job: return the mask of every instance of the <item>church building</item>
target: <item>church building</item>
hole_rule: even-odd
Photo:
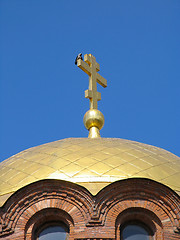
[[[133,141],[116,138],[101,138],[100,131],[104,124],[104,116],[98,109],[97,103],[101,99],[101,95],[97,90],[97,83],[106,88],[108,82],[98,73],[100,68],[94,56],[90,54],[86,54],[77,60],[77,66],[89,75],[89,89],[85,91],[85,97],[90,99],[90,110],[84,115],[84,124],[89,132],[88,138],[69,138],[45,144],[25,150],[0,163],[0,239],[9,240],[125,240],[180,240],[180,158],[164,149]]]

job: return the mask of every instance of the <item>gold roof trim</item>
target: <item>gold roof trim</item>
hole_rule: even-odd
[[[0,203],[3,204],[10,195],[10,194],[27,185],[36,181],[46,179],[58,179],[73,182],[85,187],[94,195],[98,193],[102,188],[115,181],[136,177],[147,178],[151,179],[166,185],[177,192],[180,192],[180,158],[169,152],[160,148],[138,142],[121,139],[111,138],[70,138],[49,143],[28,149],[19,153],[0,163]]]

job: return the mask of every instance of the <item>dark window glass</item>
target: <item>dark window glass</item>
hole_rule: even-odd
[[[141,226],[133,224],[132,224],[125,226],[123,230],[122,231],[122,240],[149,240],[151,239],[148,232],[147,233],[146,229]]]
[[[44,230],[40,232],[38,239],[39,240],[65,240],[66,238],[66,234],[67,234],[65,229],[61,226],[50,226],[44,229]]]

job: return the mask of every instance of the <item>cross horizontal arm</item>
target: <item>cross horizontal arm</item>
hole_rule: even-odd
[[[83,60],[79,59],[77,61],[77,66],[90,76],[91,74],[91,70],[88,64],[86,64]]]
[[[86,90],[85,93],[85,98],[89,98],[89,99],[93,98],[93,94],[92,90]],[[96,95],[97,98],[97,101],[101,100],[101,93],[100,92],[96,92],[97,97]]]
[[[107,87],[107,80],[104,78],[98,73],[96,73],[97,79],[97,81],[101,86],[106,87]]]

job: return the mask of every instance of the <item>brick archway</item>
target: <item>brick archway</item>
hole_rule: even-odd
[[[138,179],[129,179],[115,182],[102,189],[96,196],[92,196],[89,191],[79,185],[64,181],[58,180],[44,180],[33,183],[19,190],[11,196],[0,210],[0,222],[1,227],[0,238],[7,240],[13,239],[14,240],[32,240],[33,231],[38,225],[37,221],[43,222],[43,215],[45,212],[49,219],[65,222],[70,227],[70,239],[99,239],[110,240],[121,239],[118,232],[121,225],[129,220],[138,220],[143,217],[147,224],[153,231],[156,239],[173,240],[180,238],[179,232],[180,226],[180,197],[172,190],[164,185],[148,179]]]
[[[36,212],[28,221],[26,224],[24,234],[25,232],[24,239],[27,240],[35,240],[34,236],[35,236],[36,231],[43,225],[49,222],[62,222],[66,225],[69,230],[69,231],[71,238],[70,238],[71,240],[74,232],[74,223],[72,217],[66,212],[60,209],[54,208],[46,208]]]

